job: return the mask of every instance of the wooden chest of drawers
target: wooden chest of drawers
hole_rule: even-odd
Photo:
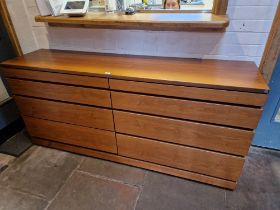
[[[247,154],[265,102],[268,88],[252,62],[179,59],[131,56],[109,55],[89,53],[45,50],[40,50],[21,57],[1,63],[1,73],[23,116],[27,129],[35,144],[46,146],[144,168],[214,185],[231,189],[235,188]]]

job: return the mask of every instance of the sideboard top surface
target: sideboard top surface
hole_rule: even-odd
[[[240,61],[227,61],[217,60],[195,59],[173,58],[122,55],[79,52],[75,51],[47,50],[38,50],[36,51],[1,63],[2,66],[17,67],[35,70],[57,72],[72,74],[92,76],[97,76],[142,81],[191,86],[212,88],[234,90],[256,92],[264,93],[269,89],[258,70],[254,62]]]

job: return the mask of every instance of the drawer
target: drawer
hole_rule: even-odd
[[[93,87],[108,88],[109,88],[108,82],[108,78],[101,78],[97,77],[83,76],[67,74],[56,73],[43,71],[33,70],[20,69],[12,68],[3,68],[2,70],[4,77],[11,78],[18,78],[34,80],[41,81],[52,82],[56,83],[69,84],[85,86]]]
[[[117,134],[118,153],[119,155],[145,161],[176,168],[216,177],[228,180],[235,181],[237,180],[239,176],[244,163],[244,158],[213,152],[167,143],[160,142],[146,139]]]
[[[110,87],[111,89],[132,92],[149,94],[158,95],[176,97],[183,98],[201,100],[212,101],[236,104],[240,104],[254,106],[263,106],[266,100],[267,95],[265,94],[252,93],[246,92],[232,91],[212,89],[192,87],[161,84],[142,82],[130,81],[111,79],[109,79]]]
[[[19,96],[16,96],[15,99],[18,106],[20,110],[21,114],[32,117],[46,119],[55,121],[62,122],[95,128],[114,131],[113,116],[111,110],[92,107],[71,104],[59,102],[38,99]]]
[[[179,144],[195,147],[211,150],[243,156],[247,155],[248,150],[250,146],[253,135],[253,132],[239,129],[235,129],[212,125],[190,122],[181,120],[177,120],[159,117],[130,113],[128,112],[114,111],[115,128],[116,132],[149,138],[156,139],[163,141]]]
[[[40,119],[29,117],[24,117],[24,121],[26,125],[28,131],[31,136],[54,141],[84,147],[104,151],[112,153],[117,153],[116,140],[114,132],[107,131],[79,126]]]
[[[261,109],[219,104],[176,99],[135,94],[116,92],[115,91],[111,93],[112,95],[112,104],[114,109],[128,110],[131,111],[151,114],[183,119],[217,124],[247,128],[253,129],[257,126],[259,119],[261,115]]]
[[[95,89],[91,88],[78,87],[62,85],[48,83],[36,82],[23,80],[11,79],[6,79],[7,83],[11,90],[14,95],[20,95],[38,97],[48,99],[58,100],[62,101],[78,103],[106,107],[111,107],[110,92],[106,90]]]

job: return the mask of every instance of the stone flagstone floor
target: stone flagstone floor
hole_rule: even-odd
[[[280,152],[253,147],[252,146],[236,191],[231,191],[146,170],[70,153],[37,146],[33,146],[9,165],[5,170],[0,173],[0,210],[135,210],[217,210],[229,209],[254,210],[275,210],[280,209]]]

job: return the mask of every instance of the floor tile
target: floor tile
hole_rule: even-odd
[[[271,151],[255,147],[251,147],[249,154],[246,159],[244,167],[242,171],[241,176],[238,183],[237,189],[250,193],[250,192],[259,193],[267,192],[271,193],[278,192],[280,193],[280,152]]]
[[[74,172],[73,176],[68,180],[64,186],[50,206],[49,206],[48,210],[75,210],[79,209],[84,210],[133,210],[140,190],[137,187],[124,184],[106,179],[98,178],[83,172]]]
[[[226,195],[226,209],[233,210],[280,210],[280,200],[279,198],[280,194],[278,193],[270,193],[266,192],[260,193],[253,193],[249,194],[245,192],[239,191],[234,191],[236,192],[228,193]]]
[[[31,141],[26,132],[26,130],[21,130],[23,131],[19,132],[15,135],[2,144],[0,146],[0,152],[15,156],[19,156],[28,149],[32,145]]]
[[[225,190],[207,185],[178,178],[166,175],[153,172],[149,172],[146,178],[143,190],[141,194],[138,202],[136,208],[138,210],[180,210],[193,209],[197,210],[204,209],[225,209]]]
[[[138,210],[161,209],[161,210],[168,209],[219,209],[258,210],[271,209],[276,210],[280,209],[280,201],[279,197],[280,193],[280,152],[251,147],[250,151],[236,189],[235,191],[226,190],[219,188],[210,186],[156,173],[149,172],[146,179],[145,184],[136,209]]]
[[[247,158],[240,178],[237,187],[236,191],[226,191],[226,204],[228,209],[255,210],[271,209],[275,210],[280,209],[280,152],[278,151],[268,150],[255,147],[251,147],[249,154]]]
[[[0,209],[3,210],[43,210],[47,205],[47,201],[43,199],[37,197],[31,196],[25,193],[18,192],[11,189],[1,188],[0,186]]]
[[[106,177],[124,182],[133,185],[142,185],[144,181],[146,172],[145,170],[134,167],[132,167],[125,165],[99,159],[85,157],[85,160],[84,160],[79,168],[79,170]]]
[[[8,155],[0,153],[0,173],[5,169],[9,166],[8,165],[12,163],[15,159],[15,157],[13,156]]]
[[[73,170],[77,167],[81,160],[80,156],[52,149],[45,148],[36,146],[32,146],[28,151],[21,156],[8,168],[0,174],[0,186],[7,187],[21,191],[40,196],[47,199],[51,199],[56,193],[70,175]]]
[[[232,210],[264,210],[269,209],[280,210],[280,152],[252,147],[247,159],[236,190],[232,191],[175,177],[110,162],[88,157],[83,157],[69,153],[37,146],[33,146],[27,152],[11,163],[9,167],[0,174],[0,209],[30,209],[43,210],[47,204],[47,201],[53,201],[47,209],[56,210],[70,209],[125,210],[134,210],[135,206],[137,210],[183,210],[188,209],[193,210],[221,210],[227,209]]]

